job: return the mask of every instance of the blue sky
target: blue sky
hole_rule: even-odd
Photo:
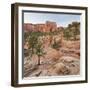
[[[57,14],[53,13],[55,14],[47,13],[40,13],[28,12],[24,12],[24,23],[31,23],[35,24],[40,23],[45,23],[47,21],[51,21],[56,22],[58,26],[61,26],[66,27],[66,26],[74,21],[76,21],[80,22],[80,15],[78,15],[72,14],[74,15],[70,14]]]

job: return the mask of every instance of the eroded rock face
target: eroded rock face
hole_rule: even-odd
[[[53,60],[54,60],[54,61],[59,59],[62,55],[62,53],[54,49],[50,48],[49,48],[46,50],[47,54],[45,57],[47,58],[45,59]]]
[[[63,62],[64,65],[67,66],[70,71],[70,75],[78,75],[80,72],[80,59],[74,57],[68,56],[64,56],[62,57],[61,57],[60,61]]]
[[[67,66],[66,67],[64,63],[60,62],[58,63],[57,63],[54,65],[49,69],[50,73],[56,75],[68,75],[70,72],[69,68]]]
[[[76,44],[74,44],[77,42],[75,40],[75,43],[74,42],[68,42],[68,41],[66,42],[70,44],[66,45],[65,47],[63,44],[62,48],[61,46],[59,50],[54,49],[50,47],[44,48],[44,51],[47,53],[43,56],[45,57],[41,57],[40,64],[41,65],[37,65],[37,63],[38,57],[34,55],[33,56],[31,59],[31,62],[30,60],[27,56],[27,58],[25,58],[24,66],[26,75],[24,76],[27,77],[32,77],[47,76],[58,76],[73,75],[79,75],[80,73],[80,51],[78,48],[74,48],[77,47],[78,47],[79,42]],[[69,45],[73,45],[69,47],[71,48],[67,48],[70,46],[67,45]],[[74,47],[74,46],[75,45],[73,44],[78,45]]]
[[[24,76],[28,77],[32,77],[45,76],[57,76],[72,75],[79,75],[80,73],[80,60],[74,57],[66,56],[62,56],[62,57],[55,61],[52,60],[45,60],[41,62],[45,62],[43,63],[42,63],[38,66],[37,64],[33,64],[29,63],[29,60],[28,63],[26,63],[27,66],[25,67],[29,67],[25,69],[29,72],[25,74],[27,75]],[[51,61],[51,64],[50,62]],[[46,63],[47,62],[49,63]]]
[[[56,22],[46,21],[46,22],[42,24],[41,22],[41,24],[37,24],[27,23],[24,24],[24,30],[27,31],[34,31],[47,32],[58,30],[56,29],[58,28]],[[61,28],[60,27],[60,29],[61,29]]]
[[[77,41],[69,41],[63,40],[63,44],[62,42],[64,48],[73,49],[78,49],[79,51],[80,47],[80,41],[79,40]]]

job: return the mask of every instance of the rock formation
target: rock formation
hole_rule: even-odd
[[[58,30],[59,28],[59,30],[63,28],[61,27],[57,27],[57,26],[56,22],[46,21],[45,24],[39,24],[25,23],[24,26],[24,30],[27,31],[31,31],[35,32],[36,31],[45,32],[49,32],[52,31],[50,32]]]

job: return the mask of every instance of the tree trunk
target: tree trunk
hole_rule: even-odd
[[[40,65],[40,56],[38,56],[38,65]]]
[[[31,49],[31,58],[33,54],[33,46]]]

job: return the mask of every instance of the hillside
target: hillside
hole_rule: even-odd
[[[71,75],[79,75],[80,73],[80,23],[76,22],[73,22],[66,27],[64,28],[57,27],[56,23],[47,22],[48,24],[48,28],[50,29],[45,28],[46,27],[42,24],[39,28],[39,25],[36,30],[40,30],[39,31],[35,31],[34,29],[31,30],[30,26],[27,31],[25,29],[24,40],[25,38],[24,47],[24,77],[28,77],[43,76],[54,76]],[[42,25],[42,29],[40,28]],[[52,25],[49,24],[51,23]],[[50,25],[50,28],[49,27]],[[52,27],[53,26],[55,27]],[[47,30],[49,31],[46,31]]]

